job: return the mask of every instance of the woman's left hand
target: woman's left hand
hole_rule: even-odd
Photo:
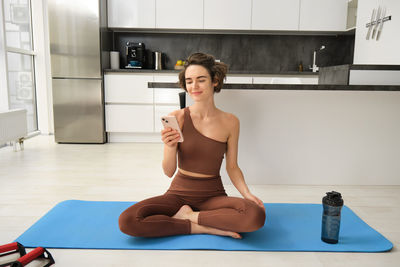
[[[250,193],[247,193],[244,197],[244,198],[254,202],[255,203],[263,209],[265,210],[265,208],[262,200],[261,200],[254,195]]]

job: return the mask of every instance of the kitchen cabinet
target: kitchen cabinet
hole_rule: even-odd
[[[252,30],[288,30],[297,31],[299,28],[299,16],[300,0],[282,0],[278,1],[274,0],[253,0],[252,15]]]
[[[124,0],[108,0],[107,4],[108,18],[108,27],[113,28],[155,28],[155,0],[148,0],[144,1],[136,0],[132,0],[128,1]]]
[[[299,31],[345,31],[347,22],[347,14],[348,0],[300,0],[300,10]]]
[[[154,128],[153,115],[153,105],[124,105],[112,104],[105,106],[106,128],[106,132],[129,133],[129,132],[144,133],[149,133],[153,132]]]
[[[158,89],[154,89],[154,103],[157,104],[175,104],[179,105],[179,93],[184,91],[180,89],[162,88],[156,88]]]
[[[204,29],[217,29],[240,30],[251,30],[251,14],[252,0],[204,0]]]
[[[106,131],[108,133],[110,142],[149,142],[156,142],[160,140],[159,133],[162,128],[160,117],[180,108],[179,99],[179,93],[183,89],[167,88],[162,88],[154,89],[148,88],[148,82],[178,82],[177,73],[167,74],[139,73],[109,73],[104,75],[105,91],[105,103]]]
[[[352,85],[400,85],[400,70],[382,70],[384,69],[377,70],[373,70],[349,69],[349,84]]]
[[[156,28],[179,29],[203,29],[203,0],[160,0],[156,2]]]
[[[153,82],[153,75],[149,74],[127,74],[121,73],[117,74],[113,73],[104,75],[105,101],[105,110],[106,132],[110,134],[115,133],[150,133],[154,132],[154,116],[153,97],[154,99],[153,89],[148,89],[148,82]]]
[[[153,89],[149,89],[147,83],[153,81],[153,75],[145,74],[109,74],[104,76],[105,90],[105,103],[128,103],[153,104]]]
[[[254,77],[253,80],[253,84],[318,84],[318,74],[314,75],[311,75],[306,77],[294,76],[284,76],[274,75],[265,77],[259,76],[261,77]]]
[[[254,30],[269,31],[273,30],[286,31],[345,31],[348,17],[348,0],[221,0],[148,0],[144,1],[134,0],[108,0],[108,27],[113,28],[175,29],[214,30]]]
[[[154,103],[157,104],[177,104],[179,107],[179,92],[180,92],[184,91],[182,89],[168,88],[158,88],[154,89]],[[177,83],[178,81],[178,76],[177,74],[174,74],[170,75],[154,75],[154,82],[160,82]]]
[[[173,111],[180,109],[179,93],[184,91],[182,89],[168,88],[155,88],[154,91],[154,132],[159,133],[163,127],[160,119],[162,115],[163,116],[167,115]],[[170,75],[154,75],[154,82],[174,82],[172,83],[178,82],[178,74],[172,74]]]
[[[227,75],[226,77],[226,81],[223,83],[238,83],[236,84],[245,83],[252,83],[252,76],[233,75]]]
[[[346,30],[354,29],[356,27],[357,13],[358,0],[349,0],[348,4],[347,17]]]

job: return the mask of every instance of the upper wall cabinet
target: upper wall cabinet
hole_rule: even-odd
[[[144,0],[108,0],[108,24],[110,28],[178,29],[209,30],[251,30],[274,31],[346,31],[348,0]]]
[[[300,0],[300,16],[299,31],[346,31],[347,16],[347,12],[348,0]]]
[[[280,1],[272,0],[253,0],[252,15],[252,30],[286,30],[297,31],[299,23],[299,14],[300,0],[278,0]]]
[[[155,28],[155,0],[148,0],[144,1],[138,0],[132,0],[128,1],[124,0],[107,0],[108,18],[108,27],[113,28]]]
[[[251,30],[251,12],[252,0],[204,0],[204,29],[216,29],[239,30]]]
[[[203,29],[203,0],[156,0],[156,28],[177,29]]]

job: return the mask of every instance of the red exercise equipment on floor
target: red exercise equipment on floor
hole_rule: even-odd
[[[0,246],[0,266],[8,266],[12,263],[17,259],[25,255],[26,254],[25,247],[21,244],[17,242],[6,244]]]
[[[20,258],[11,265],[11,267],[22,267],[26,265],[34,260],[41,258],[43,258],[47,260],[45,264],[41,267],[45,267],[50,266],[55,263],[55,262],[52,256],[46,249],[41,247],[38,247],[33,250]]]
[[[26,254],[25,247],[21,244],[17,242],[12,243],[0,246],[0,267],[6,266],[15,267],[21,267],[25,266],[31,262],[35,260],[39,260],[45,264],[40,266],[44,267],[50,266],[55,263],[55,262],[52,256],[46,249],[42,247],[38,247]],[[15,253],[19,253],[19,255],[14,255]],[[2,258],[6,258],[3,261]]]

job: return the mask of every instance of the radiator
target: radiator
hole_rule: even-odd
[[[18,142],[23,150],[23,139],[27,134],[27,111],[24,109],[14,109],[16,110],[0,111],[0,145],[4,144],[8,142],[14,142],[14,150],[16,150],[16,145]]]

